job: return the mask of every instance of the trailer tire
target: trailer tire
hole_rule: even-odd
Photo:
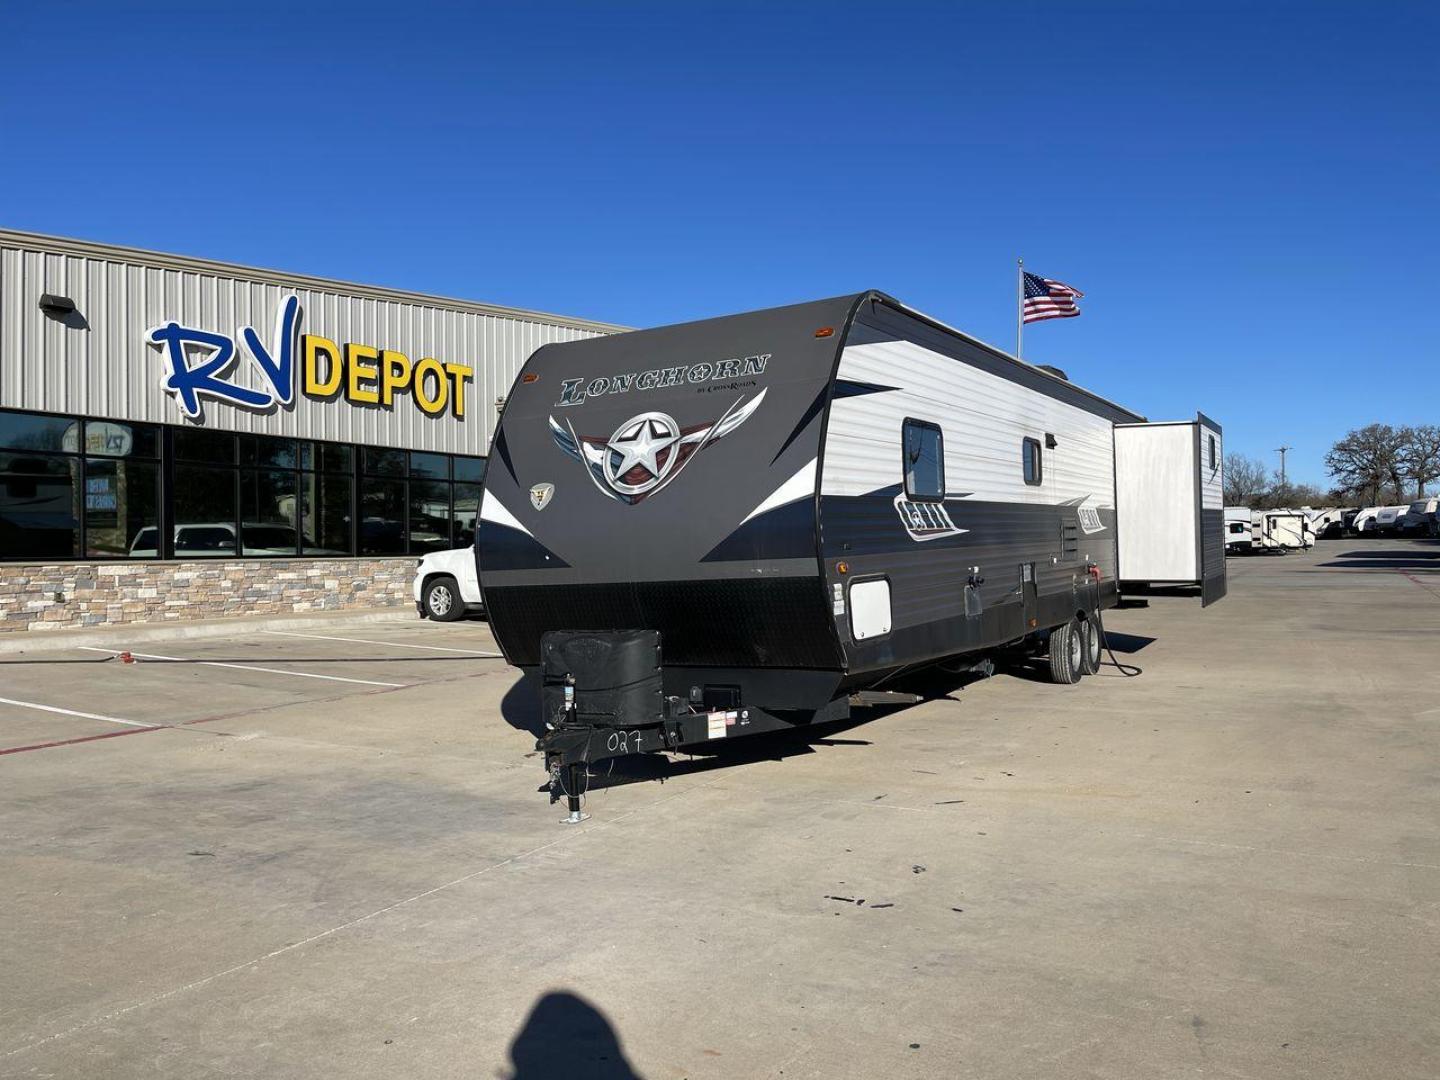
[[[1098,673],[1101,666],[1103,655],[1103,635],[1097,620],[1091,615],[1081,622],[1083,647],[1081,668],[1084,675],[1094,675]]]
[[[1051,681],[1058,684],[1073,684],[1079,681],[1083,672],[1084,643],[1080,620],[1072,618],[1069,622],[1052,630],[1049,639],[1049,672]]]
[[[457,582],[452,576],[440,575],[426,581],[422,595],[422,601],[426,617],[434,621],[447,622],[459,620],[464,615],[464,605]]]

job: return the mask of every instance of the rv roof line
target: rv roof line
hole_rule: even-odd
[[[1212,419],[1202,412],[1197,410],[1196,419],[1219,434],[1223,434],[1223,430],[1220,424]]]
[[[632,328],[592,320],[381,286],[371,285],[313,275],[85,240],[0,228],[0,246],[10,245],[40,248],[51,253],[109,260],[142,259],[148,266],[247,279],[258,283],[329,291],[373,299],[424,304],[476,314],[545,321],[570,328],[597,330],[612,333],[625,331]]]
[[[857,297],[857,306],[867,300],[878,301],[919,320],[982,348],[1021,367],[1038,373],[1047,378],[1071,387],[1088,397],[1136,417],[1136,422],[1145,423],[1145,417],[1118,403],[1071,381],[1057,376],[1040,365],[1032,363],[1007,352],[1001,348],[967,333],[905,304],[880,290],[871,289]]]

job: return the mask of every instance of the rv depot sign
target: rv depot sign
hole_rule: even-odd
[[[264,343],[253,327],[241,327],[238,336],[250,363],[259,371],[262,390],[232,381],[243,351],[234,337],[185,326],[173,320],[149,329],[144,340],[161,349],[167,371],[161,384],[187,418],[202,419],[204,397],[259,411],[294,405],[297,389],[308,398],[324,401],[342,397],[351,405],[393,408],[397,396],[408,395],[424,414],[434,417],[448,412],[457,420],[465,419],[467,383],[473,380],[474,367],[426,357],[413,362],[405,353],[353,342],[342,345],[321,336],[297,333],[301,310],[298,297],[291,294],[280,303],[270,341]]]

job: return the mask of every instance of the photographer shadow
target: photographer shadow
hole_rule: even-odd
[[[509,1052],[513,1071],[507,1075],[510,1080],[643,1080],[626,1058],[617,1033],[603,1012],[578,995],[564,991],[550,991],[538,1000],[510,1045]]]

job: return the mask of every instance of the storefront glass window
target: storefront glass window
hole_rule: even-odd
[[[247,466],[266,466],[280,468],[296,468],[298,464],[297,440],[262,436],[241,436],[240,438],[240,464]]]
[[[360,484],[360,553],[366,555],[404,554],[406,549],[406,483],[402,480],[365,478]]]
[[[411,452],[410,457],[410,476],[415,477],[440,480],[449,480],[449,455],[434,453]]]
[[[8,558],[73,558],[78,554],[80,537],[80,492],[79,461],[75,458],[23,452],[17,453],[0,452],[0,554]],[[34,435],[37,442],[47,441],[54,431],[43,427],[21,430],[17,426],[6,436],[20,442]]]
[[[479,502],[483,491],[481,485],[456,483],[453,488],[453,508],[452,515],[453,543],[455,547],[466,547],[472,545],[474,541]]]
[[[53,452],[78,452],[78,421],[69,418],[44,416],[16,412],[0,411],[0,448]]]
[[[264,470],[243,470],[241,474],[241,554],[256,556],[280,556],[297,554],[298,537],[295,523],[297,512],[297,474],[292,471]]]
[[[318,470],[350,474],[354,469],[354,453],[350,445],[331,443],[317,443],[315,455]]]
[[[450,484],[443,481],[412,480],[409,485],[409,539],[411,552],[423,552],[450,548]]]
[[[159,428],[155,425],[89,420],[84,425],[85,453],[94,456],[159,458]]]
[[[473,544],[486,462],[485,458],[245,434],[95,418],[64,417],[0,410],[0,559],[85,557],[98,559],[398,555]]]
[[[235,530],[237,518],[236,510],[235,471],[231,469],[219,469],[177,465],[174,470],[174,489],[172,496],[174,511],[174,550],[177,558],[234,556],[237,549]]]
[[[218,464],[235,464],[235,434],[188,428],[175,428],[173,438],[174,452],[177,459]]]
[[[403,476],[406,472],[406,451],[377,448],[365,448],[363,452],[362,471],[368,475],[386,475]]]
[[[307,473],[300,477],[302,526],[301,536],[303,554],[340,556],[353,554],[352,537],[353,504],[352,480],[347,476]]]
[[[117,458],[87,458],[85,464],[84,506],[85,556],[94,558],[153,557],[157,555],[159,491],[159,468],[157,464]]]
[[[486,464],[486,459],[473,457],[455,456],[453,460],[453,479],[458,482],[479,483],[483,482]]]

